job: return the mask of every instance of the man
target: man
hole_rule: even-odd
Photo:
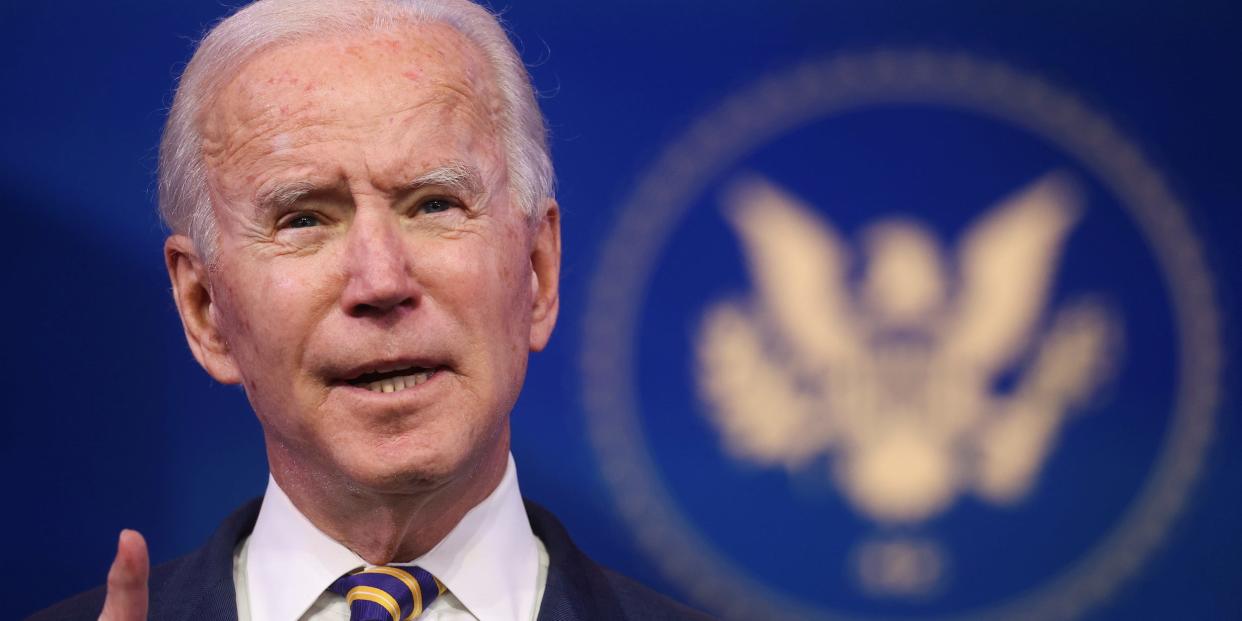
[[[265,497],[232,515],[203,549],[147,573],[146,543],[132,530],[122,533],[107,586],[35,615],[39,619],[310,619],[406,619],[418,614],[437,619],[696,619],[699,615],[593,564],[575,548],[554,518],[532,504],[523,508],[509,446],[509,414],[523,382],[528,353],[545,347],[557,318],[560,238],[543,122],[521,62],[493,15],[465,0],[406,1],[262,0],[222,22],[204,39],[182,77],[161,146],[160,199],[162,213],[173,232],[165,243],[165,259],[190,349],[203,368],[219,382],[242,385],[263,427],[271,473]]]

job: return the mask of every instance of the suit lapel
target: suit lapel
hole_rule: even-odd
[[[152,574],[150,589],[151,601],[149,619],[186,620],[237,621],[237,608],[233,577],[233,553],[240,541],[252,531],[261,502],[257,499],[248,503],[229,516],[203,547],[185,557],[156,569]]]
[[[621,606],[602,569],[587,557],[575,546],[562,525],[546,510],[531,501],[525,501],[527,514],[535,535],[543,542],[549,557],[547,580],[537,619],[541,621],[602,621],[621,620]]]

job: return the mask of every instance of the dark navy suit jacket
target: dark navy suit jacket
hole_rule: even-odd
[[[533,531],[545,545],[549,556],[547,580],[538,616],[538,621],[707,620],[708,616],[683,606],[593,562],[574,545],[562,525],[546,510],[528,501],[525,506]],[[151,573],[149,618],[153,620],[236,621],[237,615],[233,578],[233,554],[236,547],[255,525],[260,503],[255,499],[228,517],[205,545],[192,553],[154,568]],[[102,586],[76,596],[35,614],[29,621],[96,621],[102,608],[105,592]]]

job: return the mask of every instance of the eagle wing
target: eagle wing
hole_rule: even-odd
[[[815,381],[832,380],[832,370],[855,358],[861,349],[852,318],[845,287],[846,254],[836,232],[809,208],[765,179],[750,176],[735,183],[725,197],[725,214],[739,235],[755,289],[754,303],[721,302],[707,310],[698,336],[699,386],[731,454],[764,463],[796,468],[829,446],[834,436],[834,421],[819,389],[805,385],[808,377]]]
[[[1047,301],[1062,245],[1077,217],[1079,197],[1067,177],[1058,173],[1050,173],[1036,180],[1006,199],[967,233],[958,255],[961,287],[956,298],[953,313],[946,326],[944,352],[948,361],[985,372],[995,372],[1013,360],[1029,342],[1039,316]]]
[[[980,457],[976,486],[981,494],[995,502],[1010,504],[1025,496],[1034,483],[1064,420],[1071,410],[1081,407],[1111,370],[1116,348],[1120,347],[1121,332],[1118,320],[1099,303],[1080,302],[1058,312],[1047,335],[1041,342],[1031,363],[1025,371],[1013,397],[1001,402],[1001,408],[980,431],[978,442]]]
[[[725,213],[741,240],[760,306],[805,370],[823,372],[843,361],[854,360],[863,351],[846,286],[848,253],[837,232],[810,207],[763,178],[752,176],[735,182],[725,197]]]
[[[709,309],[702,323],[697,344],[699,389],[708,407],[709,418],[721,432],[727,452],[735,458],[746,459],[766,465],[782,465],[791,469],[800,467],[826,447],[832,438],[831,420],[819,411],[817,397],[800,388],[786,361],[775,360],[765,346],[761,329],[739,303],[721,301]]]

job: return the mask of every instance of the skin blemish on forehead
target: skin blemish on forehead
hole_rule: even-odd
[[[411,69],[406,71],[402,73],[403,76],[412,81],[416,80],[420,77],[417,71]]]
[[[271,145],[274,150],[278,151],[287,149],[291,147],[293,143],[292,137],[287,133],[282,133],[273,137],[271,141]]]

